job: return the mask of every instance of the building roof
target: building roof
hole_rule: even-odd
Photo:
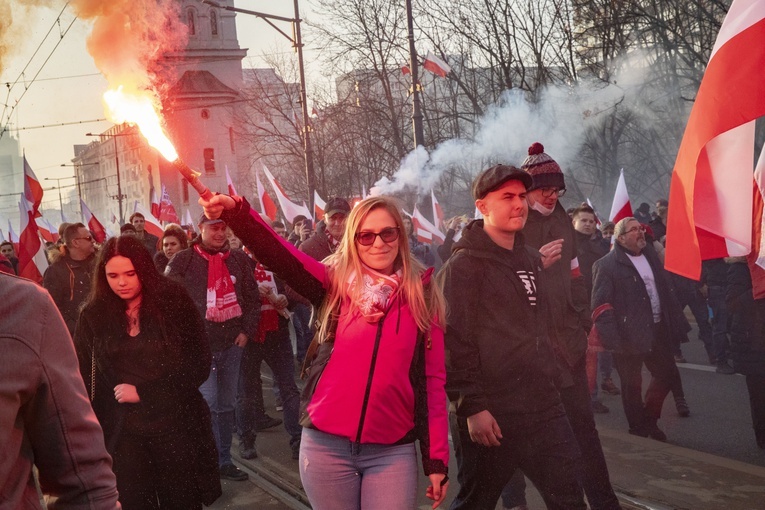
[[[210,72],[202,70],[196,70],[194,71],[186,71],[170,91],[170,96],[178,96],[208,94],[215,94],[238,95],[237,91],[229,87],[223,83]]]

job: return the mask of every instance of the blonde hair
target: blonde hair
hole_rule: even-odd
[[[319,323],[318,331],[320,343],[326,341],[330,331],[331,319],[338,319],[340,307],[346,298],[350,298],[349,314],[354,311],[355,304],[360,296],[361,286],[357,285],[349,296],[347,283],[352,274],[362,275],[362,265],[355,238],[367,216],[374,210],[383,209],[390,214],[399,230],[398,253],[393,267],[402,271],[401,283],[397,291],[408,305],[419,329],[427,332],[435,318],[443,326],[445,305],[443,295],[438,285],[433,282],[429,285],[430,296],[426,301],[421,276],[424,268],[410,252],[408,239],[399,207],[395,200],[389,197],[378,196],[368,198],[358,203],[351,211],[347,220],[343,237],[336,252],[325,259],[324,263],[330,267],[329,288],[317,315]]]

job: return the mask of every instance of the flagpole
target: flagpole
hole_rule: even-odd
[[[423,117],[421,112],[420,99],[420,86],[418,76],[418,70],[417,55],[414,38],[413,26],[412,4],[411,0],[406,0],[406,11],[410,60],[410,69],[412,80],[412,90],[413,104],[412,117],[414,141],[415,148],[424,144],[423,123]]]

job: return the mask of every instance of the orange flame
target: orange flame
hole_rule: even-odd
[[[150,145],[159,151],[168,161],[172,162],[178,159],[178,153],[162,128],[160,118],[155,107],[156,98],[152,92],[136,90],[127,92],[121,84],[116,90],[112,89],[105,92],[103,98],[107,108],[107,113],[111,120],[118,124],[127,123],[138,125],[139,129]]]

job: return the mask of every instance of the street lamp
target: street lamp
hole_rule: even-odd
[[[121,225],[124,224],[123,203],[123,199],[128,197],[122,194],[121,187],[121,182],[119,164],[119,155],[117,141],[117,136],[132,136],[132,134],[125,133],[105,134],[95,134],[88,132],[85,136],[98,137],[111,137],[114,139],[115,155],[116,168],[117,186],[117,196],[119,212],[119,220]]]
[[[291,42],[297,51],[298,58],[300,85],[300,98],[303,121],[303,133],[305,168],[309,199],[309,210],[314,210],[315,178],[310,132],[309,115],[307,105],[306,82],[303,55],[303,46],[301,34],[299,8],[299,0],[294,0],[294,18],[286,17],[223,5],[211,0],[202,0],[202,3],[218,8],[234,12],[252,15],[262,19]],[[274,24],[272,20],[293,23],[293,36],[289,35]]]

